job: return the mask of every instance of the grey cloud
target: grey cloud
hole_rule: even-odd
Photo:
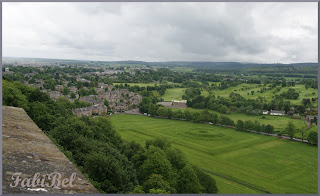
[[[294,62],[317,61],[317,3],[199,3],[121,3],[3,3],[3,46],[4,56],[17,56],[24,54],[30,57],[63,58],[76,58],[92,60],[123,60],[170,61],[174,60],[213,61],[280,62]]]

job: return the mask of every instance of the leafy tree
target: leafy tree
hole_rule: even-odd
[[[149,140],[146,141],[146,149],[148,149],[151,145],[159,148],[163,150],[166,150],[171,147],[171,144],[166,138],[162,137],[156,137],[155,139]]]
[[[219,120],[219,118],[217,114],[212,114],[212,118],[211,121],[213,124],[217,124]]]
[[[266,124],[265,131],[265,132],[269,134],[273,133],[274,129],[274,127],[272,125],[268,124],[267,126]]]
[[[224,114],[226,114],[228,109],[227,107],[223,105],[220,109],[219,111]]]
[[[167,117],[167,109],[164,107],[159,107],[156,113],[157,115],[163,117]]]
[[[174,111],[172,117],[175,118],[179,119],[183,118],[183,112],[182,114],[181,110],[176,110],[178,111]]]
[[[244,129],[244,122],[242,120],[238,120],[236,125],[236,129],[243,131]]]
[[[151,99],[147,97],[144,97],[141,101],[139,105],[139,111],[142,113],[148,113],[149,107],[150,102],[151,104]]]
[[[224,116],[220,116],[219,123],[223,125],[232,126],[234,126],[235,125],[233,120],[228,117]]]
[[[139,186],[136,186],[132,192],[129,193],[131,194],[144,194],[146,193],[142,190],[142,186],[138,185]]]
[[[71,91],[70,96],[71,99],[75,99],[76,97],[76,95],[73,91],[72,93]]]
[[[318,133],[314,131],[311,131],[308,136],[308,142],[313,145],[318,145]]]
[[[3,80],[3,90],[2,95],[3,95],[2,99],[3,101],[3,105],[5,105],[17,107],[21,107],[25,109],[29,108],[28,107],[28,101],[26,96],[22,94],[21,90],[17,89],[14,84],[5,80]]]
[[[259,122],[256,120],[254,122],[254,130],[258,132],[262,131],[261,130],[261,127]]]
[[[311,123],[315,123],[317,126],[318,121],[316,115],[313,120],[312,119]]]
[[[301,140],[303,141],[304,140],[304,136],[306,131],[306,128],[303,128],[298,131],[301,133]]]
[[[199,122],[201,119],[201,114],[198,112],[193,112],[192,115],[192,120],[195,122]]]
[[[286,132],[291,139],[292,140],[294,136],[296,131],[295,130],[295,125],[291,122],[289,122],[286,128]]]
[[[170,194],[171,192],[170,191],[166,191],[162,189],[150,189],[149,192],[151,194]]]
[[[265,124],[262,124],[261,127],[261,132],[266,132],[266,128]]]
[[[244,126],[245,130],[253,130],[254,128],[254,124],[251,120],[247,120],[246,122],[245,120]]]
[[[186,166],[187,162],[187,160],[184,154],[179,149],[170,147],[166,151],[166,156],[167,158],[170,162],[173,167],[179,170]]]
[[[167,111],[167,116],[170,120],[172,117],[173,113],[171,108],[168,108]]]
[[[311,102],[309,98],[305,99],[303,99],[302,102],[303,105],[306,106],[311,105]]]
[[[288,92],[284,92],[280,94],[281,96],[286,98],[287,99],[297,99],[299,97],[299,93],[296,92],[295,89],[290,88],[286,91]]]
[[[62,90],[63,95],[68,95],[70,91],[69,90],[68,88],[63,88],[63,92]]]
[[[201,192],[204,193],[218,193],[218,188],[216,184],[216,181],[210,176],[202,171],[197,167],[193,166],[193,170],[194,170],[201,185]]]
[[[81,81],[77,81],[76,83],[76,87],[78,88],[79,91],[83,86],[83,85]]]
[[[211,120],[211,115],[208,110],[204,110],[203,112],[202,110],[201,117],[201,121],[208,122],[212,121]]]
[[[142,146],[138,143],[134,141],[129,141],[131,142],[124,142],[122,146],[121,153],[125,155],[129,160],[140,151],[142,150]]]
[[[141,180],[140,182],[144,182],[148,180],[152,174],[159,174],[163,176],[166,181],[170,182],[174,179],[172,179],[173,175],[172,167],[170,163],[162,154],[158,152],[154,152],[154,153],[149,155],[145,161],[143,163],[140,168],[140,172],[139,172]]]
[[[305,107],[304,105],[298,105],[296,108],[296,112],[302,114],[304,113],[306,108]]]
[[[84,97],[84,96],[88,95],[88,91],[87,91],[83,88],[82,87],[79,91],[79,95],[80,97]]]
[[[148,192],[149,192],[150,189],[158,189],[165,190],[165,192],[167,192],[171,193],[175,192],[173,188],[171,188],[169,183],[163,179],[163,176],[158,174],[152,174],[147,181],[143,183],[143,191]]]
[[[109,107],[109,103],[107,99],[104,100],[104,105],[108,107]]]
[[[88,95],[96,95],[97,94],[94,88],[92,87],[91,87],[88,92]]]
[[[44,102],[50,102],[51,100],[49,96],[45,93],[41,92],[40,89],[36,89],[32,91],[29,91],[31,92],[27,95],[29,96],[28,101],[31,102],[37,102],[35,101]]]
[[[189,110],[185,110],[184,112],[184,116],[186,120],[190,121],[192,118],[192,116]]]
[[[187,165],[179,172],[179,175],[177,185],[177,191],[180,193],[200,193],[201,191],[201,186],[198,178],[191,166]]]
[[[135,171],[132,165],[125,157],[125,156],[120,154],[116,151],[110,148],[108,154],[93,152],[87,155],[84,164],[84,171],[95,181],[99,182],[98,188],[108,193],[123,193],[128,192],[133,190],[134,186],[138,183],[136,179]]]

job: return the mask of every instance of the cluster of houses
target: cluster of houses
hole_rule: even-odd
[[[173,100],[170,102],[159,102],[156,104],[161,105],[165,107],[172,108],[185,108],[187,107],[186,102],[187,104],[187,100]]]
[[[123,112],[129,110],[138,106],[142,99],[142,96],[134,92],[130,92],[126,89],[115,89],[113,85],[110,85],[102,83],[98,83],[98,85],[95,89],[96,95],[91,95],[80,97],[79,94],[79,89],[75,86],[68,86],[68,81],[62,81],[61,85],[55,85],[54,90],[44,89],[45,84],[43,80],[34,78],[32,84],[25,80],[25,84],[41,89],[41,91],[47,93],[51,99],[56,100],[61,96],[68,98],[72,103],[76,99],[87,102],[91,104],[89,107],[83,108],[74,109],[73,113],[78,116],[83,116],[81,115],[89,116],[97,114],[102,114],[108,111],[115,112]],[[80,81],[83,83],[87,82],[89,83],[92,82],[84,78],[84,76],[89,76],[93,74],[98,75],[105,75],[120,74],[125,71],[119,70],[110,70],[106,69],[101,72],[90,72],[84,73],[80,75],[76,75],[76,81]],[[30,79],[33,77],[37,72],[23,74]],[[70,93],[67,95],[63,95],[64,88],[68,88]],[[4,72],[11,73],[8,66],[6,67]],[[130,74],[134,75],[136,70],[130,70]],[[71,73],[66,73],[67,77],[72,77]],[[75,97],[71,97],[70,92],[75,93]],[[82,87],[87,91],[90,89],[87,87]],[[108,106],[105,105],[105,99],[108,103]],[[141,71],[139,67],[137,70]],[[60,73],[55,73],[58,75]]]
[[[69,91],[75,93],[76,97],[73,99],[68,95],[63,95],[62,91],[65,88],[64,85],[56,85],[54,91],[45,89],[43,89],[40,91],[47,93],[51,99],[56,100],[62,96],[67,97],[72,103],[76,98],[80,101],[89,103],[91,105],[85,108],[73,109],[73,113],[78,116],[90,116],[96,114],[104,114],[107,112],[107,108],[112,112],[123,112],[129,110],[138,106],[142,100],[142,96],[136,93],[131,92],[127,89],[115,89],[113,85],[103,84],[105,83],[99,83],[97,88],[95,88],[96,95],[91,95],[79,97],[78,90],[75,86],[68,87]],[[106,99],[108,103],[108,107],[104,105]]]
[[[77,108],[72,110],[72,111],[75,115],[79,117],[84,116],[90,116],[95,115],[106,114],[108,110],[107,111],[107,106],[99,104],[95,104],[97,105],[91,105],[85,108]]]
[[[287,114],[284,112],[286,111],[269,110],[271,111],[264,110],[263,109],[262,114],[267,115],[283,116]],[[318,116],[314,115],[306,115],[305,120],[310,122],[316,118]],[[288,114],[287,115],[292,116],[293,114],[293,112],[288,112]],[[299,114],[298,115],[299,117]]]

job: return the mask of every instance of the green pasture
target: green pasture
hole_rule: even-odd
[[[222,90],[214,90],[213,93],[216,96],[224,97],[228,97],[231,92],[237,93],[243,96],[248,99],[255,99],[259,97],[263,97],[270,101],[275,94],[280,94],[287,91],[290,88],[292,88],[296,90],[299,94],[299,98],[295,100],[291,99],[284,99],[289,101],[294,104],[301,104],[301,101],[305,98],[316,98],[319,90],[310,88],[306,89],[304,85],[296,85],[291,87],[283,87],[279,90],[281,91],[276,92],[275,88],[264,92],[262,93],[256,91],[260,91],[264,86],[263,85],[255,84],[249,84],[243,83],[233,87],[232,87]],[[255,91],[253,95],[252,96],[251,91]]]
[[[216,114],[219,116],[223,115],[228,117],[234,121],[235,123],[239,120],[246,121],[246,120],[250,120],[254,122],[256,120],[262,124],[266,124],[265,125],[269,124],[274,126],[276,132],[277,131],[284,131],[290,120],[293,123],[297,129],[305,129],[307,126],[303,119],[291,119],[290,117],[286,116],[281,116],[261,115],[248,115],[240,113],[231,112],[230,114],[223,114],[216,111],[211,110],[207,110],[211,113]],[[189,108],[189,107],[184,109],[172,108],[173,111],[179,110],[183,111],[184,110],[188,110],[191,112],[201,112],[205,109],[199,109]]]
[[[121,136],[125,140],[129,141],[134,140],[144,146],[146,140],[161,136],[166,138],[171,142],[173,146],[183,151],[186,155],[189,162],[205,170],[216,179],[220,193],[238,194],[239,193],[300,193],[309,193],[316,194],[318,185],[317,152],[317,147],[307,144],[279,139],[275,137],[262,135],[206,124],[175,120],[164,119],[135,115],[121,114],[108,117],[116,130]]]
[[[163,97],[164,101],[181,100],[182,100],[182,97],[185,93],[186,88],[172,88],[170,89],[166,89],[166,90],[165,94],[161,97],[162,99]]]
[[[188,67],[175,67],[170,69],[173,71],[182,72],[191,72],[195,69],[194,68]]]
[[[158,83],[126,83],[131,86],[135,86],[135,85],[140,87],[155,86],[156,84],[159,85]],[[125,85],[125,83],[113,83],[113,85],[120,85],[121,84]]]

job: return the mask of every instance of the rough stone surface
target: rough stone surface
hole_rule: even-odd
[[[24,193],[24,194],[39,193],[43,194],[48,193],[62,194],[99,193],[87,179],[83,175],[55,145],[39,128],[30,118],[23,109],[14,107],[2,106],[3,118],[2,128],[3,132],[2,139],[3,154],[2,158],[3,164],[3,194],[7,194]],[[40,187],[33,188],[33,187],[21,187],[20,183],[16,188],[10,187],[10,183],[13,183],[12,174],[20,171],[23,174],[21,178],[33,178],[35,173],[39,172],[43,175],[52,173],[53,172],[58,172],[62,174],[62,178],[70,178],[71,174],[76,172],[76,177],[72,187],[65,187],[60,186],[61,189],[54,188]]]

